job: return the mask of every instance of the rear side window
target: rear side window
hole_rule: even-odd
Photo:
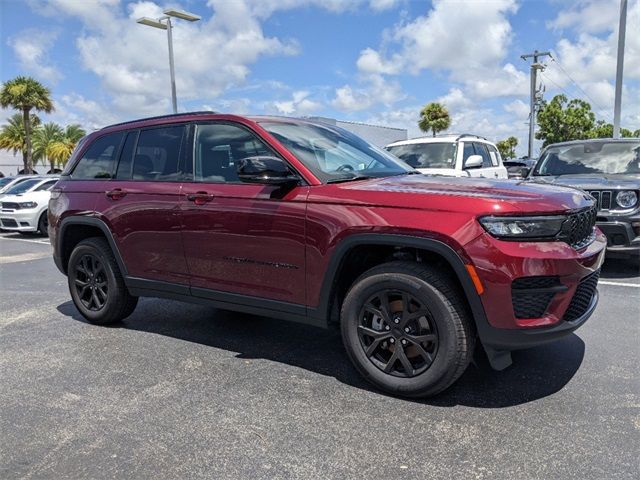
[[[158,128],[141,131],[133,157],[132,178],[136,180],[171,181],[178,181],[182,178],[179,169],[179,163],[181,147],[185,130],[184,125]]]
[[[489,152],[492,164],[492,165],[496,167],[500,165],[500,155],[498,151],[495,147],[491,145],[487,145]]]
[[[112,178],[115,167],[115,163],[121,143],[125,134],[121,132],[114,133],[105,135],[95,140],[87,149],[73,170],[71,177],[75,179],[99,179]]]
[[[35,187],[34,191],[45,191],[49,190],[57,183],[57,179],[55,180],[48,181],[40,185],[36,188]]]

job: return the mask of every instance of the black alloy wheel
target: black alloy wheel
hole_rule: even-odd
[[[400,377],[410,378],[421,374],[433,364],[438,350],[438,332],[431,313],[422,302],[409,293],[397,290],[381,290],[370,297],[362,308],[358,330],[360,342],[365,354],[374,365],[385,373]]]
[[[108,296],[108,283],[105,270],[103,265],[99,258],[91,254],[84,254],[75,266],[75,274],[74,283],[78,297],[84,306],[91,311],[99,311],[105,306]]]

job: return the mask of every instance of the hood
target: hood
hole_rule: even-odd
[[[462,176],[467,177],[468,175],[454,169],[442,168],[418,168],[417,170],[423,174],[427,175],[446,176],[453,176],[451,177]]]
[[[550,184],[571,186],[586,190],[597,190],[608,189],[612,190],[621,189],[630,189],[635,190],[640,189],[640,174],[603,174],[584,174],[570,175],[548,176],[532,176],[529,178],[531,182]]]
[[[39,191],[35,192],[28,192],[12,195],[0,195],[0,202],[23,202],[32,201],[40,203],[47,201],[50,196],[51,192],[49,191]]]
[[[389,177],[326,185],[312,189],[309,199],[313,201],[324,201],[410,208],[417,208],[458,212],[488,213],[559,212],[593,206],[593,200],[591,196],[575,188],[503,179],[465,178],[417,175],[401,175]]]

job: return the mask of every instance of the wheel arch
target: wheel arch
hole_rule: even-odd
[[[336,305],[341,300],[337,297],[340,293],[339,289],[346,287],[341,283],[341,278],[357,277],[362,271],[349,274],[344,271],[349,265],[350,255],[358,249],[365,250],[369,248],[380,251],[407,252],[407,249],[414,249],[420,252],[426,252],[430,254],[430,260],[441,259],[455,276],[468,303],[478,331],[481,335],[488,323],[480,297],[468,272],[463,258],[450,246],[442,241],[436,239],[396,234],[380,234],[366,233],[351,235],[340,242],[335,248],[325,272],[321,288],[320,299],[317,310],[310,312],[310,316],[319,317],[329,324],[335,319]],[[373,263],[367,269],[374,266],[379,263]],[[347,289],[353,283],[348,281]]]
[[[77,244],[84,239],[92,237],[104,237],[107,241],[114,255],[119,268],[123,276],[127,275],[127,270],[111,231],[105,222],[100,219],[95,217],[79,216],[66,216],[60,223],[58,233],[54,247],[54,258],[59,269],[66,275],[68,263],[71,253]]]

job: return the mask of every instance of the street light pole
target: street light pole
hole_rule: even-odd
[[[626,26],[627,8],[627,0],[621,0],[620,13],[618,43],[617,60],[616,79],[615,88],[614,111],[613,138],[620,138],[620,133],[621,101],[622,91],[623,70]]]
[[[175,79],[174,55],[173,52],[172,29],[172,25],[170,17],[166,16],[167,28],[168,45],[169,57],[170,75],[171,83],[172,105],[174,114],[177,113],[177,99]]]
[[[200,16],[183,11],[174,9],[168,9],[163,12],[165,15],[157,19],[154,19],[147,17],[138,18],[137,23],[165,30],[167,30],[169,61],[171,86],[172,108],[174,114],[177,113],[177,99],[175,77],[174,55],[173,51],[172,28],[171,16],[192,22],[200,20]]]

